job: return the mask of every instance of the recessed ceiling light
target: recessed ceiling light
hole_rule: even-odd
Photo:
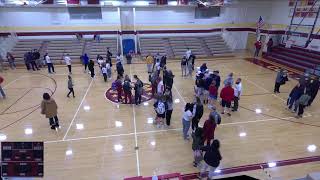
[[[238,135],[241,137],[245,137],[247,135],[246,132],[242,132]]]
[[[121,151],[122,151],[123,147],[121,144],[118,144],[114,145],[114,150],[118,152]]]
[[[83,124],[76,124],[76,129],[81,130],[85,127],[84,126]]]
[[[86,105],[82,108],[86,111],[89,111],[91,109],[90,106]]]
[[[153,118],[149,117],[151,118],[146,119],[148,120],[147,123],[149,124],[153,124],[154,121]]]
[[[0,141],[5,141],[7,138],[8,137],[4,134],[0,134]]]
[[[263,111],[260,109],[255,109],[255,111],[258,115],[259,114]]]
[[[213,172],[217,173],[221,173],[221,170],[219,169],[217,169]]]
[[[270,168],[275,167],[277,166],[276,162],[271,162],[269,163],[268,164],[269,169]]]
[[[317,148],[317,146],[315,145],[309,145],[307,148],[309,152],[315,152]]]
[[[67,156],[69,156],[73,154],[73,151],[71,150],[67,150],[66,153]]]
[[[32,134],[33,132],[32,128],[26,128],[25,130],[25,134],[28,135]]]
[[[122,127],[123,125],[124,124],[120,121],[115,121],[115,126],[118,127]]]
[[[148,106],[150,104],[148,102],[144,102],[143,104],[144,106]]]
[[[150,143],[153,147],[154,145],[155,147],[156,143],[155,141],[151,141]]]
[[[177,104],[180,103],[180,99],[175,99],[174,102],[175,103]]]

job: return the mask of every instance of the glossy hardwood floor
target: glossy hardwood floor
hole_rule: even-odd
[[[36,72],[28,72],[24,69],[10,70],[0,73],[5,79],[3,86],[7,94],[7,99],[0,99],[0,133],[6,135],[8,141],[45,141],[45,174],[44,179],[56,180],[63,179],[100,179],[117,180],[138,175],[149,176],[155,174],[161,174],[178,172],[185,173],[191,173],[199,171],[192,166],[193,156],[191,148],[192,141],[183,141],[181,130],[181,118],[185,103],[194,100],[193,90],[194,78],[181,77],[180,63],[176,61],[167,65],[175,73],[173,94],[175,101],[171,127],[158,129],[149,120],[156,116],[153,107],[153,100],[139,106],[125,105],[118,105],[106,99],[104,94],[111,86],[111,81],[105,83],[99,73],[93,81],[88,74],[83,73],[83,69],[80,65],[74,66],[72,75],[75,86],[76,98],[67,98],[67,68],[63,66],[56,67],[56,74],[48,75],[46,69]],[[280,88],[282,93],[273,95],[273,89],[276,72],[270,70],[243,60],[246,55],[241,54],[236,57],[196,61],[197,66],[206,61],[209,68],[215,70],[219,70],[222,80],[231,72],[235,73],[235,78],[242,77],[243,95],[240,100],[241,108],[230,117],[223,116],[222,123],[216,130],[216,138],[220,140],[223,159],[219,168],[224,168],[258,163],[320,155],[319,148],[312,152],[307,151],[308,145],[315,145],[320,148],[320,117],[320,104],[318,96],[312,106],[306,109],[305,117],[301,119],[295,119],[294,114],[285,109],[285,102],[290,91],[297,82],[292,79],[285,85]],[[61,124],[61,130],[57,132],[51,130],[45,117],[41,115],[37,105],[41,102],[42,92],[54,92],[53,96],[59,106],[58,114]],[[281,177],[285,179],[299,178],[312,171],[320,171],[320,163],[306,163],[304,164],[270,169],[270,174],[274,177]],[[145,64],[125,65],[125,74],[132,75],[137,74],[145,82],[149,82]],[[258,178],[265,178],[265,174],[260,170],[241,173],[251,175]],[[32,128],[33,132],[30,136],[25,134],[25,128]],[[201,124],[206,120],[209,111],[207,106]],[[254,113],[258,107],[265,115]],[[239,133],[246,133],[245,137],[240,137]],[[304,124],[294,122],[303,122]]]

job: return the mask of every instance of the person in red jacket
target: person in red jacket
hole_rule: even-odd
[[[3,83],[4,79],[1,75],[0,77],[0,93],[3,99],[7,98],[6,97],[5,93],[1,85]]]
[[[211,140],[215,139],[214,138],[214,135],[216,127],[217,126],[215,121],[214,116],[210,115],[209,116],[208,120],[205,121],[203,128],[203,136],[204,144],[206,141],[208,146],[209,145],[211,144]]]
[[[234,99],[234,90],[231,85],[230,83],[227,83],[225,87],[221,90],[220,96],[222,100],[222,103],[221,104],[223,108],[224,108],[222,113],[221,114],[227,113],[227,115],[231,116],[230,111],[231,103]]]
[[[259,55],[260,50],[262,46],[262,44],[261,40],[259,40],[253,45],[255,45],[255,49],[254,58],[258,57]]]

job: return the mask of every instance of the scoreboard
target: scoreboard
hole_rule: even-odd
[[[43,173],[44,167],[43,165],[44,161],[44,146],[43,142],[1,142],[1,176],[4,177],[43,177]]]

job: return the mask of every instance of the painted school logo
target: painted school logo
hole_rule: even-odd
[[[120,102],[118,102],[118,95],[117,91],[112,89],[113,88],[109,88],[105,93],[105,97],[109,100],[115,103],[118,103],[125,104],[125,97],[123,92],[121,98]],[[142,103],[148,101],[152,99],[152,88],[150,84],[144,84],[142,97],[141,101]],[[135,103],[134,98],[134,90],[132,90],[132,96],[131,103],[133,104]],[[130,101],[126,102],[129,103],[129,102]]]

